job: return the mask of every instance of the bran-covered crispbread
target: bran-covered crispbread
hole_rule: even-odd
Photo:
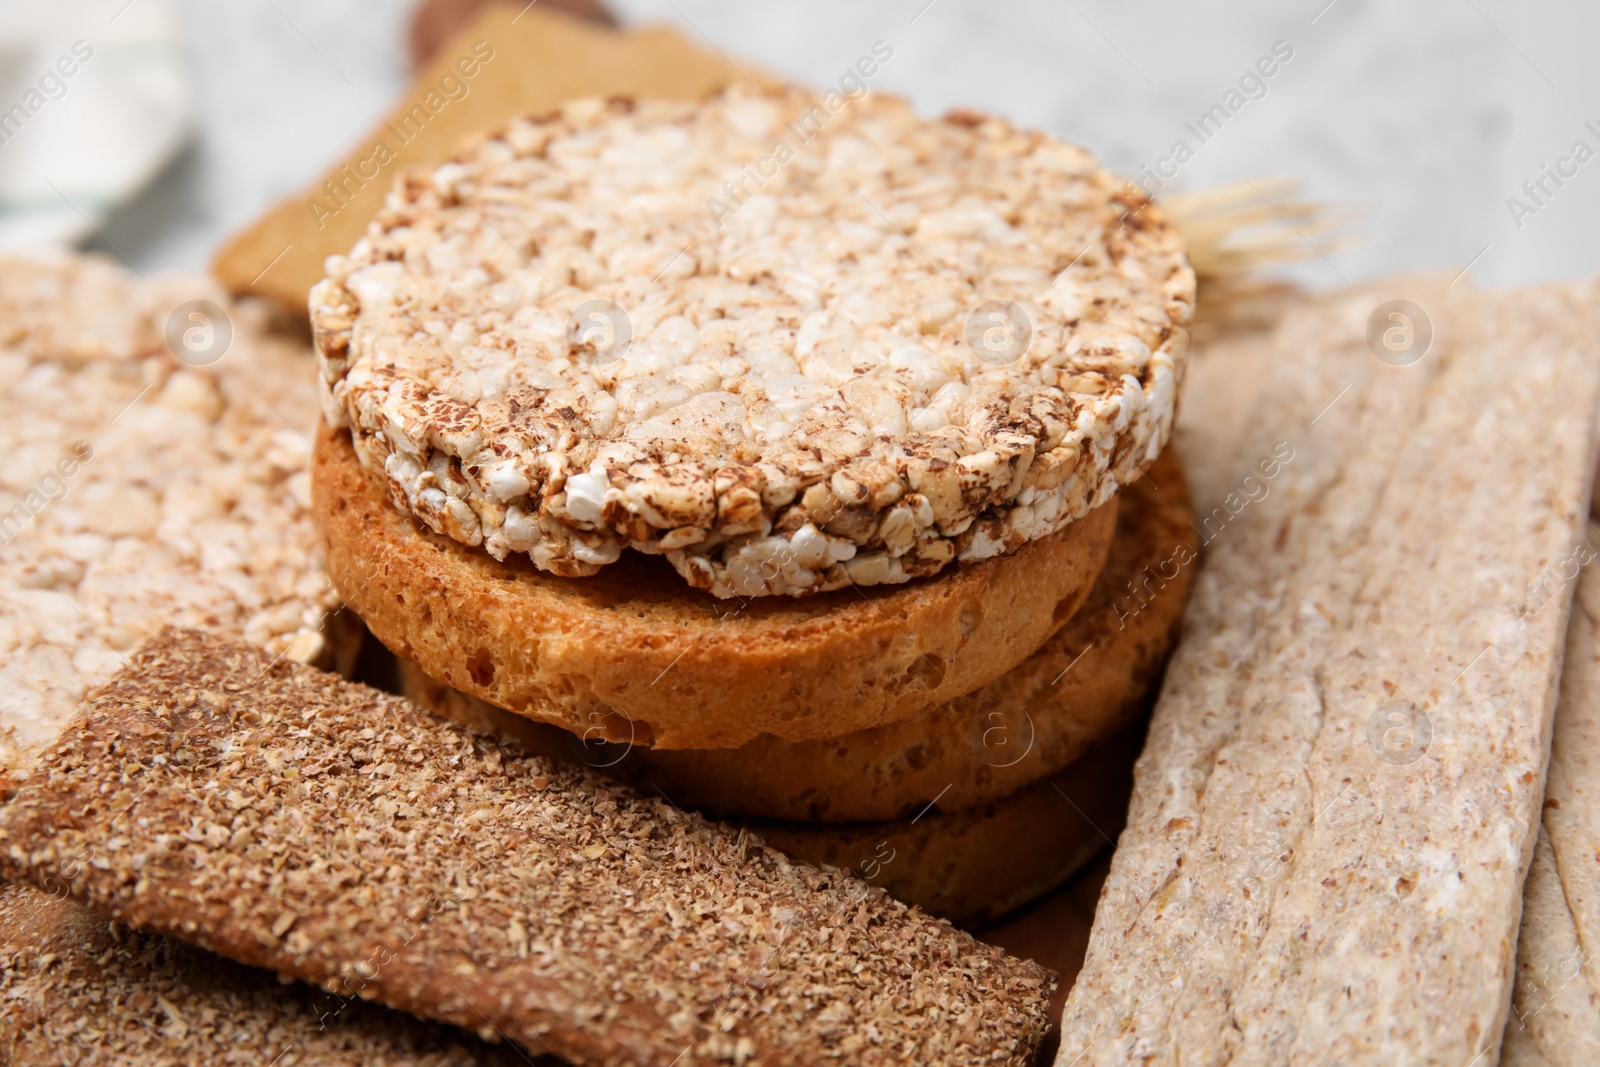
[[[1043,1032],[1052,977],[840,873],[796,865],[752,838],[538,757],[520,757],[403,701],[225,640],[189,631],[167,631],[140,651],[128,669],[97,693],[0,814],[0,864],[10,877],[51,880],[118,921],[182,937],[232,958],[588,1063],[1026,1064]]]
[[[925,121],[903,101],[875,93],[818,102],[800,89],[767,94],[731,90],[706,102],[582,100],[479,138],[448,164],[403,178],[351,254],[333,258],[310,303],[331,424],[352,429],[363,464],[385,476],[394,504],[439,532],[500,560],[517,553],[556,575],[591,575],[632,549],[665,556],[689,584],[726,598],[899,583],[1016,550],[1084,517],[1156,457],[1168,437],[1183,371],[1195,284],[1179,237],[1158,208],[1075,146],[971,112]]]
[[[590,743],[561,729],[531,722],[430,680],[412,665],[399,661],[401,692],[421,707],[517,747],[565,763],[586,765],[684,808],[718,816],[759,833],[764,841],[802,861],[850,869],[897,898],[969,928],[1008,912],[1055,888],[1107,846],[1121,827],[1143,724],[1129,726],[1118,739],[1094,731],[1088,753],[1053,774],[977,803],[952,801],[956,783],[949,782],[912,810],[879,820],[839,821],[764,818],[738,814],[744,803],[736,785],[750,782],[732,758],[744,750],[695,751],[705,775],[724,774],[728,780],[703,784],[682,773],[669,774],[651,751]],[[703,802],[705,794],[730,798],[727,805],[715,808]],[[1148,710],[1153,695],[1147,691],[1129,714]],[[827,785],[834,796],[843,792],[843,783],[835,781]],[[834,743],[847,746],[853,736]]]
[[[127,929],[57,894],[17,884],[0,884],[0,1061],[12,1067],[66,1063],[78,1067],[210,1067],[227,1064],[285,1067],[509,1067],[529,1064],[531,1058],[507,1045],[493,1046],[468,1033],[296,983],[282,983],[268,971],[249,968],[172,939]]]

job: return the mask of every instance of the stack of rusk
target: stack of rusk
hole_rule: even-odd
[[[313,463],[313,504],[336,590],[400,660],[405,693],[429,708],[607,772],[679,805],[733,820],[798,858],[854,869],[892,894],[965,923],[1000,915],[1055,887],[1116,836],[1125,808],[1141,720],[1174,639],[1197,549],[1182,470],[1166,449],[1186,360],[1195,286],[1181,240],[1162,213],[1074,146],[971,112],[928,121],[883,95],[729,92],[702,103],[584,100],[475,138],[448,164],[403,178],[349,256],[333,256],[310,301],[327,417]]]

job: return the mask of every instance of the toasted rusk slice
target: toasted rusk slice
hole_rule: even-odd
[[[886,93],[819,101],[799,88],[765,93],[734,89],[705,101],[584,99],[478,137],[447,164],[403,176],[350,255],[332,257],[309,302],[330,422],[350,429],[367,466],[383,472],[393,505],[474,551],[501,560],[520,555],[548,574],[589,576],[637,551],[664,556],[688,584],[726,598],[792,595],[903,582],[1017,550],[1091,514],[1160,454],[1177,409],[1196,285],[1179,235],[1160,208],[1077,146],[970,111],[931,121]]]
[[[849,868],[894,897],[971,928],[1007,914],[1053,891],[1102,852],[1112,848],[1125,819],[1133,766],[1145,733],[1143,721],[1134,723],[1053,776],[992,802],[948,813],[933,805],[907,819],[876,823],[810,824],[764,820],[733,820],[758,832],[766,843],[804,862]]]
[[[829,739],[791,743],[764,736],[737,749],[667,750],[612,745],[524,719],[434,680],[409,661],[399,661],[401,693],[435,712],[516,739],[536,750],[575,756],[645,790],[659,788],[678,802],[701,810],[793,821],[860,822],[911,818],[931,803],[947,813],[998,801],[1066,767],[1146,709],[1173,642],[1196,562],[1193,519],[1181,465],[1169,449],[1139,482],[1120,490],[1117,529],[1106,564],[1084,604],[1066,626],[1028,659],[986,686],[919,716]]]
[[[231,302],[209,278],[163,276],[149,283],[97,257],[0,258],[0,518],[0,767],[24,765],[73,716],[85,692],[111,677],[131,651],[166,624],[213,627],[295,660],[322,660],[331,654],[327,612],[336,606],[311,521],[307,467],[317,408],[314,362],[304,342],[275,332],[260,306]]]
[[[169,630],[139,651],[130,667],[97,692],[0,813],[0,868],[10,877],[57,885],[117,921],[180,937],[232,958],[435,1019],[480,1029],[578,1062],[664,1066],[684,1062],[1028,1064],[1044,1031],[1052,977],[1038,965],[1012,958],[844,873],[799,865],[743,834],[542,757],[519,755],[402,700],[210,635]]]
[[[1537,833],[1571,587],[1551,578],[1577,549],[1593,472],[1600,397],[1600,290],[1592,282],[1486,294],[1440,278],[1379,282],[1319,297],[1292,311],[1271,336],[1264,380],[1229,459],[1232,475],[1209,474],[1209,484],[1232,486],[1199,506],[1203,561],[1136,774],[1128,825],[1119,840],[1084,964],[1064,1010],[1060,1064],[1209,1062],[1387,1064],[1423,1056],[1434,1062],[1494,1062],[1506,1024],[1525,877]]]
[[[992,681],[1031,655],[1078,610],[1105,562],[1116,523],[1116,498],[1059,532],[1009,554],[906,585],[840,590],[804,598],[768,597],[723,602],[684,585],[662,561],[637,554],[586,579],[561,578],[514,558],[502,562],[429,530],[389,504],[381,479],[361,467],[347,434],[323,428],[313,461],[313,503],[334,587],[384,644],[440,681],[506,709],[593,738],[660,748],[736,748],[766,733],[788,742],[829,738],[918,715]]]

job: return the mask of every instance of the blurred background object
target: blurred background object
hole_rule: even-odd
[[[514,5],[518,8],[525,6],[525,0],[421,0],[409,23],[408,44],[413,71],[420,71],[441,44],[468,25],[491,3]],[[544,10],[557,10],[585,20],[608,26],[616,26],[615,17],[597,0],[544,0]]]
[[[0,251],[69,246],[95,236],[106,216],[140,193],[181,148],[192,129],[192,104],[177,20],[170,0],[57,0],[51,4],[15,3],[0,6]]]
[[[1270,174],[1296,179],[1303,198],[1361,211],[1360,242],[1341,248],[1311,234],[1293,276],[1317,288],[1399,271],[1472,267],[1477,279],[1500,285],[1600,271],[1600,248],[1584,236],[1600,229],[1600,165],[1574,161],[1576,142],[1600,152],[1600,72],[1585,53],[1600,31],[1600,7],[1571,0],[1421,0],[1401,5],[1365,0],[1238,0],[1228,3],[1012,0],[889,0],[871,5],[834,0],[773,0],[757,5],[721,0],[611,0],[607,6],[622,26],[665,22],[730,59],[818,86],[832,82],[862,49],[881,39],[895,50],[874,87],[908,95],[921,113],[938,114],[956,105],[989,109],[1084,144],[1111,167],[1165,195],[1203,191]],[[196,143],[145,195],[109,220],[105,236],[142,268],[203,265],[220,240],[317,176],[375,124],[410,83],[412,26],[425,22],[414,0],[174,0],[185,67],[196,94]],[[71,138],[48,107],[29,124],[40,139]],[[85,26],[79,36],[97,46],[101,27]],[[158,0],[135,0],[120,21]],[[1179,163],[1172,149],[1182,140],[1190,153]]]

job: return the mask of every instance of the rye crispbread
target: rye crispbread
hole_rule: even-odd
[[[169,622],[233,632],[274,653],[309,661],[328,654],[327,612],[335,606],[309,516],[308,437],[316,418],[315,364],[305,343],[274,333],[261,307],[231,302],[209,278],[160,277],[148,283],[102,259],[75,256],[52,259],[0,257],[0,535],[0,767],[22,766],[67,723],[87,690],[109,678],[133,649]],[[209,300],[220,320],[182,318],[177,328],[197,344],[231,329],[231,342],[213,363],[205,349],[175,359],[165,337],[173,311],[191,300]]]
[[[1600,574],[1591,554],[1576,579],[1577,591],[1569,623],[1560,695],[1553,723],[1550,762],[1539,838],[1526,883],[1510,1015],[1507,1021],[1501,1063],[1510,1067],[1585,1067],[1600,1061],[1600,880],[1595,868],[1600,861]],[[1552,582],[1571,581],[1558,569],[1552,569]],[[1591,524],[1590,552],[1597,541]]]
[[[937,799],[940,811],[956,811],[996,801],[1066,767],[1145,709],[1173,643],[1194,569],[1195,535],[1182,466],[1170,448],[1139,481],[1119,491],[1117,528],[1106,564],[1084,604],[1065,627],[1023,663],[984,687],[916,717],[830,739],[787,743],[765,736],[736,749],[666,750],[604,746],[494,707],[432,679],[407,660],[399,663],[400,692],[417,703],[476,728],[514,737],[534,750],[578,757],[647,791],[658,787],[683,805],[705,811],[795,821],[859,822],[909,818]]]
[[[851,869],[898,899],[968,927],[1009,912],[1057,886],[1106,846],[1122,826],[1137,743],[1095,737],[1095,749],[1051,776],[985,802],[957,808],[946,793],[932,795],[914,810],[882,820],[849,822],[763,819],[709,808],[694,798],[706,792],[730,796],[733,807],[743,807],[729,786],[687,788],[685,778],[656,773],[652,751],[589,743],[559,728],[534,723],[437,683],[406,662],[399,660],[400,692],[419,706],[512,745],[565,763],[586,765],[689,810],[721,815],[734,825],[752,828],[768,843],[806,862]],[[733,761],[709,757],[734,755],[745,750],[711,751],[702,762],[722,773],[731,773]],[[1151,695],[1147,692],[1141,709],[1148,710]]]
[[[1424,1050],[1432,1062],[1492,1061],[1505,1023],[1523,878],[1533,846],[1567,605],[1559,595],[1527,614],[1540,569],[1571,552],[1593,465],[1597,384],[1593,284],[1485,295],[1439,281],[1385,283],[1336,293],[1292,314],[1271,342],[1275,359],[1235,461],[1241,477],[1284,441],[1293,451],[1272,477],[1232,493],[1203,565],[1137,773],[1129,824],[1119,843],[1085,963],[1064,1014],[1060,1064],[1208,1062],[1393,1063]],[[1414,300],[1432,320],[1432,346],[1408,365],[1392,366],[1367,344],[1368,321],[1393,297]]]
[[[383,643],[432,677],[496,705],[591,738],[663,748],[735,748],[765,733],[791,741],[833,737],[917,715],[988,683],[1025,659],[1077,611],[1104,563],[1115,526],[1115,500],[1050,538],[1031,543],[1012,555],[960,567],[935,578],[902,586],[844,590],[808,597],[719,601],[683,585],[663,562],[636,555],[589,578],[570,579],[544,574],[523,560],[498,561],[427,530],[389,504],[379,480],[361,468],[346,433],[322,429],[313,466],[313,503],[335,589]]]
[[[164,1067],[168,1065],[271,1064],[277,1067],[450,1067],[527,1065],[529,1058],[507,1045],[491,1046],[469,1033],[296,983],[283,983],[268,971],[246,967],[175,940],[122,927],[65,898],[23,885],[0,884],[0,1061],[9,1066],[71,1064],[75,1067]]]
[[[1015,550],[1089,514],[1160,453],[1176,411],[1195,288],[1181,240],[1158,207],[1072,145],[971,112],[925,121],[900,99],[867,93],[822,104],[798,88],[766,94],[736,88],[704,102],[572,100],[550,116],[519,119],[430,172],[404,175],[350,256],[333,256],[310,304],[331,423],[351,428],[365,464],[384,472],[394,504],[449,537],[499,559],[522,553],[544,572],[590,576],[629,548],[665,556],[688,582],[722,597],[794,594],[900,582]]]
[[[0,864],[10,876],[66,884],[74,896],[118,921],[184,938],[238,960],[586,1062],[658,1065],[713,1061],[1026,1064],[1043,1030],[1051,977],[1037,965],[1015,960],[845,874],[795,865],[752,838],[538,757],[519,757],[401,700],[217,637],[166,630],[94,697],[0,813]]]

